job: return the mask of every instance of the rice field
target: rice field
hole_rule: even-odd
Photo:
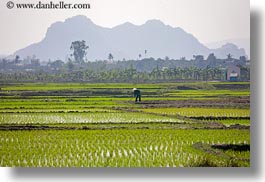
[[[215,109],[211,108],[156,108],[154,109],[144,109],[143,111],[147,113],[157,113],[167,115],[176,115],[190,117],[229,117],[233,118],[242,117],[249,117],[250,115],[250,110],[248,109],[237,109],[213,108]]]
[[[212,164],[218,166],[229,166],[229,162],[233,160],[239,160],[238,166],[248,166],[249,152],[234,152],[235,157],[230,154],[226,154],[229,159],[220,157],[213,154],[204,154],[204,152],[193,148],[193,144],[200,142],[211,145],[224,143],[231,144],[249,144],[249,135],[248,131],[228,130],[230,131],[216,130],[198,130],[194,131],[186,130],[108,130],[102,131],[97,130],[93,131],[1,131],[1,148],[6,150],[0,150],[0,166],[30,167],[122,167],[183,167],[198,166],[202,165],[204,161],[211,160]]]
[[[245,82],[229,83],[167,83],[145,84],[110,83],[105,84],[75,83],[40,83],[6,84],[1,85],[0,94],[0,167],[6,167],[10,166],[17,167],[246,167],[250,166],[250,100],[249,83]],[[142,102],[135,103],[131,89],[137,87],[142,91]],[[239,89],[235,89],[237,85],[241,85]],[[179,89],[185,86],[185,90]]]

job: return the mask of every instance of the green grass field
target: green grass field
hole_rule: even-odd
[[[31,167],[191,167],[228,167],[250,167],[250,86],[248,82],[213,82],[207,83],[164,83],[148,84],[102,83],[96,84],[84,83],[33,83],[0,85],[0,166]],[[143,102],[135,103],[131,92],[134,87],[141,89]]]

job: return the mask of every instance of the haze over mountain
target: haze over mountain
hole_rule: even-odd
[[[84,16],[76,16],[66,20],[63,22],[56,22],[49,27],[43,40],[39,42],[28,46],[15,52],[13,56],[18,55],[23,58],[34,55],[42,61],[58,59],[65,61],[71,53],[70,48],[71,42],[78,40],[85,40],[89,47],[87,57],[87,59],[91,61],[98,60],[106,60],[110,52],[114,55],[114,60],[131,59],[138,59],[140,54],[144,57],[163,58],[167,56],[174,59],[178,59],[181,57],[186,57],[186,59],[191,59],[195,55],[203,55],[207,58],[210,53],[214,53],[217,58],[225,58],[228,53],[232,54],[236,59],[240,56],[246,55],[245,50],[229,43],[219,48],[214,49],[210,49],[198,41],[193,35],[186,32],[182,29],[178,27],[176,28],[169,26],[158,20],[149,20],[144,24],[139,26],[129,23],[125,23],[112,28],[105,28],[94,24],[91,20]],[[145,56],[144,50],[148,50]]]
[[[245,48],[244,49],[248,57],[250,57],[250,38],[239,38],[235,39],[231,39],[219,41],[206,43],[205,45],[210,48],[213,49],[215,49],[221,47],[221,46],[226,44],[228,43],[232,43],[236,45],[241,48]]]
[[[3,58],[7,57],[9,55],[1,55],[0,53],[0,59]]]

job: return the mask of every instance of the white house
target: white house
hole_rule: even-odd
[[[227,69],[227,73],[226,77],[227,75],[227,80],[230,81],[238,81],[240,78],[240,69],[239,67],[232,64],[230,64]]]

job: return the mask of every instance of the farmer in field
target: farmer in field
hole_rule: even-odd
[[[141,99],[141,93],[139,89],[135,88],[134,87],[133,91],[135,99],[135,101],[136,103],[138,99],[140,103]]]

